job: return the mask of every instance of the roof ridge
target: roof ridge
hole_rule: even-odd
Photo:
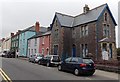
[[[74,18],[74,16],[69,15],[61,13],[56,12],[56,14],[60,14],[66,16]]]
[[[94,8],[92,8],[92,9],[87,12],[89,12],[96,9],[105,5],[107,5],[107,3],[106,3],[104,4],[103,4]],[[76,16],[74,17],[77,17],[81,15],[84,15],[84,13],[82,13]]]

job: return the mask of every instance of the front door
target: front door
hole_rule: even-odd
[[[57,55],[58,53],[58,45],[54,45],[54,55]]]
[[[72,57],[76,57],[76,47],[73,43],[72,53]]]

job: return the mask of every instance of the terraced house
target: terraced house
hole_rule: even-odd
[[[43,27],[40,26],[39,29],[40,27],[39,31],[40,30],[37,34],[32,37],[28,39],[28,43],[27,56],[34,55],[36,54],[34,53],[39,53],[40,51],[39,52],[40,46],[39,48],[40,44],[40,36],[47,31],[47,28]]]
[[[21,31],[19,35],[19,56],[27,57],[27,40],[33,36],[36,35],[37,32],[39,32],[39,27],[35,25],[34,27],[34,25],[32,26],[27,28]],[[36,24],[38,24],[37,21]]]
[[[15,33],[17,34],[11,33],[11,51],[18,52],[19,48],[19,38],[20,30],[17,30],[19,31]]]
[[[63,59],[70,56],[76,57],[75,56],[85,57],[90,53],[91,53],[94,60],[102,60],[103,58],[103,54],[102,54],[105,50],[108,54],[108,60],[116,60],[117,57],[116,52],[116,45],[115,30],[115,26],[117,25],[113,16],[109,8],[108,4],[104,4],[92,9],[90,9],[87,4],[83,9],[83,13],[79,15],[75,16],[71,16],[60,13],[55,13],[55,15],[53,21],[51,25],[51,54],[56,54],[60,55],[62,59]]]

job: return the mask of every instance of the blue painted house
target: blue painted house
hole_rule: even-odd
[[[27,40],[35,35],[39,32],[41,31],[44,32],[47,30],[45,27],[40,28],[39,26],[39,22],[36,22],[35,26],[32,26],[25,29],[21,31],[21,33],[19,35],[19,56],[25,57],[29,57],[27,55],[27,48],[28,44],[27,46]]]

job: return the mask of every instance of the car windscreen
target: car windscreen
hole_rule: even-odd
[[[83,63],[92,63],[94,62],[90,59],[83,59]]]
[[[59,56],[53,56],[53,60],[55,60],[60,61],[60,60]]]

